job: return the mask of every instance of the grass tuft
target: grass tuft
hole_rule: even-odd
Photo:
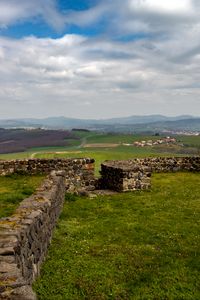
[[[40,175],[34,176],[20,175],[15,174],[7,176],[3,177],[0,177],[0,218],[5,217],[6,217],[12,214],[22,200],[31,195],[35,190],[41,182],[44,177]]]

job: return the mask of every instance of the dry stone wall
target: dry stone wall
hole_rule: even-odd
[[[147,158],[141,159],[141,158],[128,161],[132,164],[136,164],[141,167],[148,167],[150,168],[152,172],[172,172],[183,171],[200,172],[200,156],[195,156],[197,157],[163,157]]]
[[[63,206],[65,191],[65,173],[62,171],[58,172],[54,171],[48,177],[32,196],[22,201],[19,207],[11,217],[1,219],[0,222],[0,299],[9,299],[32,300],[37,298],[32,290],[31,285],[35,278],[39,274],[41,265],[47,253],[47,249],[51,239],[54,226]]]
[[[149,167],[142,167],[130,161],[108,161],[101,165],[101,171],[100,186],[105,189],[109,189],[121,192],[126,191],[132,191],[142,189],[146,189],[150,188],[151,184],[150,179],[151,175],[151,171]]]
[[[108,161],[104,162],[101,166],[101,177],[97,184],[103,189],[104,188],[122,192],[127,191],[131,191],[150,188],[151,184],[150,176],[152,172],[170,172],[185,171],[200,172],[200,156],[196,157],[163,157],[136,159],[124,161]]]
[[[54,170],[64,170],[66,174],[65,178],[66,188],[68,190],[71,192],[75,191],[76,189],[83,188],[90,190],[94,189],[95,180],[94,177],[94,159],[86,158],[80,159],[32,159],[18,160],[0,161],[0,176],[10,175],[14,173],[34,175],[35,174],[48,174]]]

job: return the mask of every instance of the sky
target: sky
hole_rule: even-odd
[[[62,116],[80,118],[106,118],[135,115],[162,114],[171,116],[185,114],[200,116],[200,0],[194,0],[33,0],[0,0],[0,119],[17,118],[42,118],[52,116]]]

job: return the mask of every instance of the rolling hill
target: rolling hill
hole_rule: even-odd
[[[70,130],[73,128],[83,128],[93,130],[103,131],[126,132],[134,132],[153,131],[176,130],[181,130],[200,131],[200,118],[196,118],[188,115],[184,115],[175,117],[170,117],[159,115],[150,115],[148,116],[133,116],[121,118],[103,119],[80,119],[61,117],[52,117],[41,119],[18,119],[0,120],[0,127],[5,128],[34,128],[57,129],[66,129]]]

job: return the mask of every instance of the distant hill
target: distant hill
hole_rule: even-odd
[[[200,130],[200,118],[196,118],[192,116],[188,115],[184,115],[173,117],[169,117],[160,115],[137,116],[137,115],[128,117],[107,119],[87,119],[89,120],[61,117],[52,117],[41,119],[18,119],[0,120],[0,127],[5,128],[34,128],[57,129],[66,129],[70,130],[74,128],[103,131],[115,131],[123,132],[133,131],[135,132],[146,131],[181,130],[188,130],[193,131]]]
[[[170,121],[156,122],[148,124],[149,128],[159,128],[165,130],[163,129],[174,130],[172,129],[181,130],[196,131],[200,131],[200,118],[192,118],[188,119],[185,119],[173,121]]]
[[[188,115],[184,115],[173,117],[169,117],[161,115],[155,115],[139,116],[135,115],[137,116],[124,117],[120,118],[116,118],[101,120],[97,120],[97,123],[100,124],[125,124],[123,125],[130,124],[145,124],[154,122],[173,121],[189,119],[193,118],[192,116]]]

